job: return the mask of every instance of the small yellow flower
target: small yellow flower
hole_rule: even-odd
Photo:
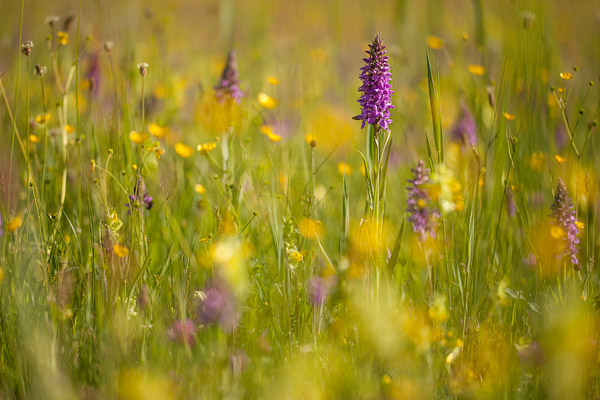
[[[198,152],[199,152],[203,155],[205,155],[209,153],[211,151],[216,148],[217,144],[213,142],[207,142],[209,143],[199,144],[197,147]]]
[[[262,125],[260,128],[260,132],[267,136],[272,142],[278,142],[282,140],[282,137],[274,133],[272,127],[268,125]]]
[[[141,144],[145,142],[149,137],[148,133],[144,133],[133,130],[134,131],[131,131],[129,135],[130,141],[134,143],[135,144]]]
[[[340,162],[337,166],[338,172],[342,175],[348,175],[352,172],[352,168],[347,164],[344,162]]]
[[[431,35],[427,37],[427,44],[429,48],[436,49],[442,49],[444,46],[444,42],[442,38],[435,36]]]
[[[193,149],[189,146],[188,146],[183,143],[179,142],[175,144],[175,150],[177,154],[184,158],[187,158],[193,155]]]
[[[581,230],[583,230],[585,226],[585,224],[584,223],[580,221],[576,221],[575,223],[577,227]]]
[[[138,168],[137,164],[133,164],[132,166],[132,170],[136,171]]]
[[[63,31],[59,31],[57,34],[58,42],[59,40],[60,45],[65,46],[68,44],[69,40],[69,35],[68,33]]]
[[[150,123],[148,126],[148,132],[153,136],[160,139],[161,137],[162,139],[165,135],[167,130],[163,127],[155,123]]]
[[[468,71],[472,74],[478,76],[484,75],[486,71],[485,67],[481,65],[470,64],[469,66],[468,64]]]
[[[157,159],[161,159],[160,158],[164,153],[164,149],[159,146],[157,146],[154,150],[155,155]]]
[[[40,142],[41,140],[42,139],[38,136],[34,134],[30,134],[29,137],[30,142],[35,144]]]
[[[74,126],[67,124],[65,126],[65,132],[68,134],[70,134],[74,132],[75,130]]]
[[[425,208],[426,204],[426,201],[423,199],[419,199],[417,203],[418,207],[422,209]]]
[[[298,251],[294,251],[291,255],[292,258],[296,263],[300,263],[303,259],[303,255],[299,252]]]
[[[561,78],[566,81],[566,80],[570,80],[573,76],[570,72],[561,72],[560,75]]]
[[[568,160],[567,159],[557,154],[555,156],[556,161],[560,164],[564,163]]]
[[[196,184],[194,189],[195,191],[196,192],[201,195],[205,193],[206,192],[206,188],[201,184]]]
[[[22,217],[19,215],[14,218],[7,223],[6,228],[7,232],[13,232],[17,230],[21,227],[22,223]]]
[[[35,117],[35,121],[37,124],[42,126],[47,123],[51,119],[51,115],[48,113],[44,114],[40,114]]]
[[[467,40],[469,39],[469,34],[466,32],[464,32],[461,34],[461,38],[466,41]]]
[[[262,92],[257,95],[257,97],[258,101],[263,108],[268,109],[272,109],[276,107],[278,103],[277,104],[277,100],[276,100],[267,94],[263,92]]]
[[[316,143],[316,136],[311,133],[306,133],[305,138],[306,143],[310,145],[311,143],[311,142],[315,141]]]
[[[268,76],[267,78],[267,82],[272,85],[278,85],[280,84],[280,80],[277,77],[273,76]]]
[[[126,257],[129,253],[129,250],[125,247],[118,244],[114,244],[116,245],[113,245],[113,251],[117,257],[122,258]]]
[[[508,121],[512,121],[516,118],[515,115],[513,115],[507,112],[504,112],[503,114],[504,118]]]
[[[392,381],[392,380],[389,375],[385,374],[382,378],[382,383],[385,385],[389,385]]]

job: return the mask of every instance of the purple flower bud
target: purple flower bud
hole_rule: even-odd
[[[139,210],[142,205],[149,211],[153,206],[153,197],[149,196],[144,183],[142,177],[138,175],[138,179],[133,189],[133,193],[128,196],[129,201],[126,205],[129,209],[128,213],[130,213],[132,209],[135,210]]]
[[[429,204],[430,200],[429,194],[424,186],[432,182],[429,176],[430,172],[422,160],[419,160],[415,169],[411,169],[415,177],[407,182],[411,184],[407,188],[408,193],[407,206],[406,211],[410,213],[409,220],[413,226],[413,231],[419,235],[419,240],[424,241],[429,233],[429,237],[436,238],[437,221],[442,216],[437,208],[430,208]]]
[[[235,53],[232,49],[228,55],[226,65],[219,81],[215,88],[216,95],[219,101],[224,101],[228,97],[234,100],[238,103],[243,96],[243,94],[239,87],[239,75],[238,73]]]
[[[577,257],[579,240],[579,228],[577,224],[578,221],[575,216],[575,211],[573,207],[573,203],[569,195],[564,182],[559,177],[554,198],[554,200],[551,206],[552,216],[555,221],[563,230],[567,234],[564,238],[569,247],[561,257],[568,254],[572,263],[576,269],[580,269],[579,261]]]
[[[465,103],[461,103],[461,107],[459,116],[451,132],[451,136],[453,140],[461,142],[473,146],[477,144],[477,136],[476,125],[475,120],[472,114],[468,108]]]
[[[194,324],[189,318],[184,320],[178,320],[171,326],[167,332],[168,338],[175,342],[182,344],[186,344],[191,347],[195,346],[196,340],[196,329]]]
[[[204,290],[205,297],[199,308],[199,315],[202,322],[206,324],[214,323],[218,323],[226,330],[232,330],[238,323],[239,315],[234,294],[226,283],[221,281],[215,281]]]
[[[309,298],[312,304],[316,306],[320,305],[325,302],[330,293],[334,283],[333,279],[324,278],[317,276],[313,276],[308,283],[308,288]]]
[[[376,135],[382,130],[389,131],[389,125],[391,122],[391,116],[390,109],[394,108],[391,101],[392,90],[391,79],[392,75],[389,67],[387,52],[382,42],[381,36],[378,33],[366,53],[370,56],[363,59],[366,65],[361,68],[360,78],[363,84],[358,88],[362,94],[358,101],[361,106],[361,114],[353,118],[362,121],[361,130],[367,123],[374,125]]]

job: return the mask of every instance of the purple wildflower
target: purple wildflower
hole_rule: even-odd
[[[233,329],[238,324],[239,316],[235,298],[233,293],[226,283],[221,281],[215,281],[204,290],[205,297],[202,303],[199,307],[199,315],[202,322],[206,324],[213,323],[219,323],[224,329],[229,330]]]
[[[308,286],[309,298],[313,305],[318,306],[325,302],[331,291],[334,282],[330,279],[323,278],[318,276],[314,276],[308,281]]]
[[[458,118],[451,132],[451,136],[453,140],[472,145],[473,146],[477,144],[477,136],[476,125],[475,120],[472,114],[464,102],[461,105],[460,113]]]
[[[409,220],[413,226],[413,231],[418,234],[421,241],[425,240],[428,233],[431,238],[436,238],[437,221],[441,216],[439,209],[427,207],[430,200],[428,192],[424,186],[432,182],[429,175],[431,173],[422,160],[419,160],[415,169],[411,169],[414,175],[414,179],[407,180],[411,184],[407,188],[408,194],[407,207],[406,211],[410,213]]]
[[[129,201],[126,205],[129,209],[129,214],[133,208],[133,210],[139,210],[142,205],[149,211],[153,206],[153,197],[149,196],[147,191],[143,179],[139,175],[137,181],[133,189],[133,193],[128,196]]]
[[[566,236],[564,239],[568,244],[570,249],[560,256],[562,257],[568,253],[571,261],[577,270],[580,268],[577,256],[579,248],[578,249],[579,239],[579,228],[577,224],[578,221],[575,216],[575,211],[573,207],[573,203],[569,195],[564,182],[559,178],[556,190],[554,197],[554,201],[551,206],[552,212],[552,216],[557,224],[566,232]]]
[[[238,104],[243,96],[243,94],[239,87],[239,75],[238,73],[235,53],[232,49],[228,55],[226,65],[223,71],[220,79],[218,83],[214,88],[218,99],[221,103],[226,97],[235,100]]]
[[[391,101],[392,92],[390,65],[389,67],[387,52],[381,38],[379,33],[368,47],[371,48],[365,52],[370,56],[363,59],[366,65],[361,68],[360,78],[363,84],[358,88],[362,94],[358,101],[362,108],[361,114],[353,118],[362,121],[361,130],[367,123],[374,125],[376,135],[382,130],[389,131],[389,125],[391,122],[391,116],[390,109],[394,108]]]
[[[168,338],[175,342],[188,345],[188,346],[193,347],[196,342],[196,329],[194,324],[189,318],[184,320],[178,320],[171,326],[167,332]]]

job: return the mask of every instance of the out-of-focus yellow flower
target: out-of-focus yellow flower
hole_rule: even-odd
[[[318,221],[311,218],[303,218],[298,224],[298,229],[301,234],[310,239],[322,238],[324,231],[322,224]]]
[[[220,135],[229,131],[233,127],[239,126],[241,122],[242,111],[238,103],[230,99],[220,101],[213,92],[211,95],[205,95],[199,103],[196,114],[197,121],[207,130],[214,135]]]
[[[312,145],[310,144],[314,141],[316,144],[316,139],[314,135],[311,133],[306,133],[305,136],[305,140],[307,144]]]
[[[461,347],[456,346],[447,356],[445,361],[447,365],[448,364],[452,364],[460,354],[461,350]]]
[[[165,150],[159,146],[157,146],[154,148],[154,152],[157,159],[160,159],[163,154],[164,154]]]
[[[156,85],[152,91],[153,96],[157,99],[162,99],[166,96],[166,92],[165,87],[161,85]]]
[[[214,142],[207,142],[209,143],[199,144],[197,147],[197,151],[201,153],[199,154],[205,155],[209,153],[211,151],[216,148],[217,144]]]
[[[282,140],[282,137],[274,133],[272,127],[268,125],[262,125],[260,128],[260,132],[267,136],[272,142],[278,142]]]
[[[248,290],[248,275],[246,265],[246,258],[249,252],[247,245],[239,240],[235,237],[231,236],[214,244],[212,251],[212,259],[217,274],[227,281],[240,297]]]
[[[486,70],[484,66],[481,65],[471,64],[469,65],[468,66],[468,71],[472,74],[477,76],[481,76],[485,74]]]
[[[541,171],[544,167],[546,159],[546,155],[543,152],[539,151],[538,152],[534,152],[531,156],[530,163],[532,168],[536,170],[540,170]]]
[[[60,45],[65,46],[68,44],[69,40],[69,35],[68,33],[63,31],[59,31],[57,34],[57,38]]]
[[[196,184],[194,189],[196,193],[197,193],[201,195],[205,193],[206,192],[206,188],[201,184]]]
[[[134,130],[129,133],[129,140],[135,144],[143,144],[149,137],[150,136],[146,133],[140,132]]]
[[[585,225],[584,223],[578,220],[575,223],[577,227],[578,227],[580,231],[584,229]]]
[[[504,118],[508,121],[512,121],[516,118],[515,115],[513,115],[507,112],[504,112],[503,114]]]
[[[427,44],[429,48],[436,49],[442,49],[444,46],[444,41],[440,37],[432,35],[431,35],[427,37]]]
[[[455,211],[461,212],[464,208],[464,198],[462,192],[462,185],[454,177],[454,175],[450,169],[444,165],[441,165],[437,171],[431,176],[434,183],[429,189],[429,193],[431,198],[439,201],[443,213]]]
[[[41,140],[42,139],[38,136],[34,134],[30,134],[29,137],[30,142],[35,144],[40,142]]]
[[[464,32],[461,34],[461,38],[466,41],[467,40],[469,39],[469,34],[466,32]]]
[[[337,166],[338,172],[342,175],[347,175],[351,174],[352,170],[351,166],[347,164],[344,162],[339,162]]]
[[[163,376],[155,374],[142,373],[135,370],[123,370],[119,375],[116,384],[119,399],[128,400],[142,400],[157,399],[172,400],[176,398],[175,394],[175,390],[171,381],[168,376]]]
[[[569,80],[574,76],[569,72],[562,72],[561,71],[560,76],[563,80]]]
[[[272,85],[278,85],[280,84],[280,80],[276,77],[271,75],[267,77],[267,82]]]
[[[65,126],[65,131],[67,134],[71,134],[75,131],[75,127],[71,125],[67,124]]]
[[[564,163],[568,160],[566,158],[561,156],[557,154],[555,156],[555,160],[560,164]]]
[[[22,216],[18,215],[8,222],[6,226],[6,231],[9,232],[14,232],[19,229],[22,225]]]
[[[177,142],[174,147],[177,154],[183,158],[187,158],[193,155],[193,148],[184,144],[185,143]]]
[[[438,294],[434,296],[434,300],[428,312],[430,317],[433,321],[437,323],[441,323],[445,322],[448,318],[449,314],[446,305],[446,301],[443,295]]]
[[[47,123],[51,119],[51,115],[48,113],[44,114],[40,114],[35,117],[35,121],[38,125],[42,126]]]
[[[356,131],[353,126],[350,119],[347,118],[347,112],[340,108],[333,107],[327,104],[323,104],[318,107],[308,116],[310,133],[313,135],[312,139],[316,139],[319,148],[329,152],[335,149],[343,154],[351,149],[356,142],[358,138],[355,134]]]
[[[550,233],[553,238],[558,240],[563,238],[565,233],[564,234],[564,230],[561,227],[554,225],[550,227]]]
[[[278,104],[277,100],[273,98],[267,94],[263,92],[262,92],[257,95],[257,97],[258,101],[261,106],[266,109],[271,109],[275,108]]]
[[[164,137],[167,131],[165,128],[155,123],[150,123],[148,126],[148,132],[153,136],[160,139]]]
[[[129,253],[129,250],[125,247],[118,244],[114,244],[116,245],[113,245],[113,251],[117,257],[122,258],[126,257]]]

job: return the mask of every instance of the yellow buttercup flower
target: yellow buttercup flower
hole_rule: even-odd
[[[274,133],[272,127],[268,125],[262,125],[260,128],[260,132],[267,136],[272,142],[278,142],[282,140],[282,137]]]
[[[268,109],[272,109],[276,107],[278,103],[277,100],[276,100],[267,94],[263,92],[262,92],[257,95],[257,97],[258,101],[263,108]]]
[[[160,139],[164,137],[167,131],[165,128],[155,123],[150,123],[148,126],[148,132],[153,136]]]
[[[68,134],[70,134],[74,132],[75,130],[74,126],[67,124],[65,126],[65,132]]]
[[[42,126],[47,123],[51,119],[51,115],[48,113],[44,114],[40,114],[35,117],[35,121],[38,125],[42,125]]]
[[[444,46],[444,42],[442,38],[435,36],[431,35],[427,37],[427,44],[429,48],[436,49],[442,49]]]
[[[472,74],[478,76],[484,75],[486,71],[485,67],[481,65],[471,64],[469,65],[468,66],[468,71]]]
[[[157,99],[163,99],[166,95],[166,91],[164,86],[160,85],[159,85],[155,87],[152,92],[153,96]]]
[[[149,137],[150,136],[146,133],[139,132],[134,130],[130,132],[129,137],[130,141],[134,143],[135,144],[141,144],[145,142]]]
[[[564,235],[564,232],[562,228],[558,226],[553,225],[550,229],[550,233],[553,238],[559,240],[557,239],[561,239]]]
[[[211,151],[216,148],[217,144],[214,142],[207,142],[209,143],[199,144],[197,147],[197,151],[204,155],[208,154]]]
[[[273,76],[268,76],[267,78],[267,82],[272,85],[278,85],[280,84],[280,80],[277,77]]]
[[[571,73],[567,72],[562,72],[561,74],[560,72],[560,77],[564,80],[569,80],[574,76]]]
[[[303,256],[300,252],[296,251],[293,251],[291,255],[291,258],[297,263],[301,262],[303,260]]]
[[[504,118],[508,121],[512,121],[516,118],[515,115],[513,115],[507,112],[504,112],[503,114]]]
[[[194,189],[197,193],[202,195],[203,194],[206,192],[206,188],[201,184],[196,184]]]
[[[117,257],[122,258],[126,257],[129,253],[129,250],[125,247],[118,244],[114,244],[116,245],[113,245],[113,251]]]
[[[57,38],[60,45],[65,46],[68,44],[69,40],[69,35],[68,33],[63,31],[59,31],[57,34]]]
[[[348,175],[352,172],[352,168],[347,164],[344,162],[340,162],[337,166],[338,172],[342,175]]]
[[[322,224],[318,221],[310,218],[305,218],[298,223],[298,229],[301,234],[306,237],[310,239],[315,239],[323,236],[323,228]]]
[[[40,142],[41,140],[42,139],[38,136],[34,134],[30,134],[29,137],[30,142],[35,144]]]
[[[13,232],[17,230],[21,227],[22,223],[22,218],[20,215],[15,217],[7,223],[6,227],[6,231],[9,232]]]
[[[581,230],[583,230],[585,226],[585,224],[584,223],[580,221],[576,221],[575,223],[577,227]]]
[[[306,143],[310,145],[313,141],[316,143],[316,136],[311,133],[306,133],[305,138]]]
[[[193,155],[193,149],[189,146],[188,146],[183,143],[179,142],[175,144],[175,150],[177,154],[184,158],[187,158]]]
[[[567,159],[557,154],[555,156],[556,161],[560,164],[564,163],[568,160]]]

